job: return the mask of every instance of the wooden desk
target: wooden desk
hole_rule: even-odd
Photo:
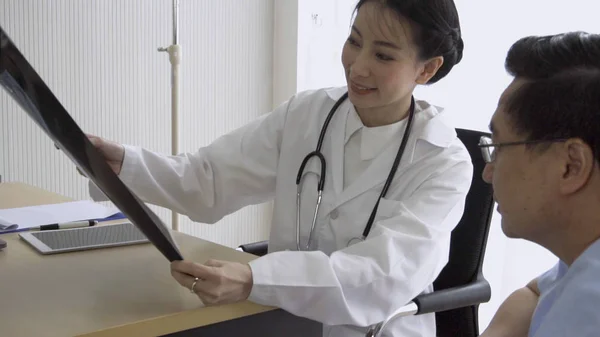
[[[198,298],[175,282],[170,274],[169,263],[151,244],[75,252],[43,256],[13,234],[0,235],[8,243],[8,247],[0,252],[0,336],[6,337],[21,336],[86,336],[91,337],[114,336],[156,336],[178,333],[184,336],[231,335],[233,331],[240,331],[239,336],[269,335],[290,336],[320,334],[320,326],[313,322],[295,317],[278,309],[257,305],[249,302],[213,307],[203,307]],[[242,262],[250,261],[255,256],[181,233],[175,231],[174,236],[186,259],[202,262],[210,258]],[[8,208],[65,202],[71,199],[21,183],[1,183],[0,188],[0,208]]]

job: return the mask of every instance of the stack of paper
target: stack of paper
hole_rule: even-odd
[[[49,224],[60,223],[75,221],[104,219],[120,213],[118,209],[107,207],[101,204],[90,201],[75,201],[56,204],[42,205],[8,209],[0,209],[0,233],[5,233],[8,231],[15,231],[26,230],[33,227]],[[15,225],[18,227],[2,231],[1,228],[10,226]]]

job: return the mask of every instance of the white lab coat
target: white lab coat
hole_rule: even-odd
[[[431,291],[431,284],[447,262],[451,232],[461,218],[473,171],[470,156],[457,137],[453,127],[448,125],[441,110],[422,101],[417,101],[414,124],[403,158],[386,198],[381,200],[375,223],[367,240],[356,245],[346,246],[351,238],[360,236],[392,165],[400,140],[393,142],[376,158],[359,179],[343,190],[344,134],[350,101],[346,100],[332,119],[323,146],[323,153],[327,161],[325,188],[310,252],[296,252],[296,174],[305,155],[314,150],[325,118],[336,100],[345,92],[346,88],[332,88],[299,93],[270,113],[218,139],[210,145],[195,152],[173,156],[165,156],[128,145],[120,178],[144,201],[171,208],[197,222],[213,223],[247,205],[274,200],[274,210],[269,241],[269,254],[251,262],[254,284],[249,300],[262,304],[280,307],[296,315],[324,322],[324,336],[362,336],[369,325],[382,321],[392,312],[421,293]],[[301,211],[301,239],[304,244],[307,240],[316,200],[316,187],[319,164],[313,159],[305,170],[309,173],[304,180]],[[400,318],[389,328],[389,335],[406,337],[435,336],[434,314]]]

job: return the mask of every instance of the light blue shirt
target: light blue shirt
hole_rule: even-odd
[[[540,299],[533,315],[528,337],[600,337],[600,239],[585,250],[570,267],[561,261],[548,271],[538,278],[538,287],[540,291]]]

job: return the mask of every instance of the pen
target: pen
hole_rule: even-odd
[[[91,220],[86,220],[84,221],[78,221],[62,223],[49,224],[31,228],[33,230],[41,230],[39,231],[50,230],[65,229],[74,228],[87,227],[96,225],[99,221]]]

